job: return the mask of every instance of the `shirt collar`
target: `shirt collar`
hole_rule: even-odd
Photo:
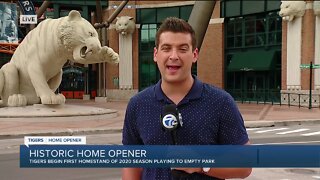
[[[194,75],[191,76],[195,79],[194,80],[193,84],[190,90],[186,96],[185,96],[181,102],[184,102],[186,99],[187,101],[197,99],[201,97],[203,88],[203,83]],[[171,102],[171,101],[163,92],[161,88],[161,84],[162,80],[160,79],[157,84],[156,84],[154,88],[154,92],[155,98],[159,101],[164,101]]]

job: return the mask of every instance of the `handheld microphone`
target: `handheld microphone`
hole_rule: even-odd
[[[173,144],[176,145],[177,143],[176,130],[177,128],[182,126],[182,117],[180,113],[178,111],[175,104],[170,104],[164,106],[162,115],[160,119],[161,119],[161,123],[163,128],[171,133]]]
[[[182,121],[182,117],[177,108],[175,104],[164,105],[162,114],[160,118],[163,129],[171,133],[172,140],[174,145],[177,145],[177,137],[176,132],[177,128],[182,127],[183,123]],[[215,179],[208,177],[208,176],[197,173],[189,174],[183,171],[178,170],[174,169],[171,169],[171,173],[172,177],[175,180],[188,179]]]
[[[182,117],[180,113],[178,111],[176,105],[172,104],[168,104],[170,105],[166,105],[163,107],[163,111],[160,119],[161,119],[162,128],[171,133],[172,140],[174,145],[177,145],[177,137],[176,132],[177,128],[182,126]],[[172,169],[171,168],[171,172],[173,179],[184,179],[188,177],[190,175],[189,174],[183,171]]]

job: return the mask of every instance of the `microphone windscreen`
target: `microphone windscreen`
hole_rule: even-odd
[[[165,105],[163,108],[163,112],[160,119],[161,119],[161,122],[164,129],[167,130],[171,131],[176,129],[177,128],[179,124],[178,117],[178,111],[176,107],[176,105],[172,104],[168,104],[170,105]]]

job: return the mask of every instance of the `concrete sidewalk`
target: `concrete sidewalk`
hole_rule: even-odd
[[[122,132],[123,122],[127,101],[115,101],[102,103],[100,102],[80,100],[67,100],[66,104],[75,105],[97,107],[117,110],[117,116],[113,117],[102,115],[89,116],[59,117],[38,117],[36,118],[32,117],[16,118],[0,118],[0,139],[22,137],[28,135],[78,135],[85,134],[108,133]],[[320,124],[320,109],[316,108],[310,110],[306,108],[290,107],[284,105],[280,106],[281,105],[245,104],[239,104],[238,105],[245,121],[246,127],[262,127],[275,126],[299,124]]]

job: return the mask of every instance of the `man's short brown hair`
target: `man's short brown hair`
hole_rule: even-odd
[[[156,34],[155,45],[158,50],[159,45],[159,41],[160,35],[164,32],[184,33],[190,34],[192,39],[192,43],[191,41],[192,46],[192,50],[194,50],[196,47],[196,42],[195,33],[193,29],[190,24],[183,20],[175,17],[167,17],[160,26]]]

